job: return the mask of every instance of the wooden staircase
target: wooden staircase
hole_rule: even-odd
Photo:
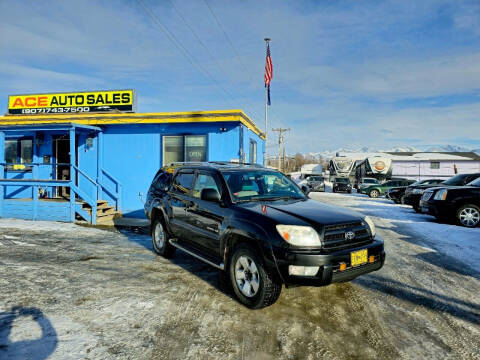
[[[107,200],[98,200],[97,203],[96,221],[96,225],[112,226],[115,225],[114,220],[122,217],[121,211],[116,211],[114,207],[109,204]],[[92,208],[87,202],[81,201],[81,209],[85,212],[90,216],[92,215]],[[89,221],[83,218],[80,213],[77,213],[77,220],[84,221]]]

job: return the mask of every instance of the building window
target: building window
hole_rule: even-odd
[[[256,162],[257,164],[257,145],[256,141],[252,140],[250,140],[249,153],[249,163],[255,164]]]
[[[201,135],[199,136],[194,136],[188,135],[190,136],[185,136],[185,153],[186,161],[192,161],[199,162],[206,161],[206,136]]]
[[[163,164],[165,165],[174,162],[199,162],[206,161],[206,135],[187,135],[185,136],[163,136]]]
[[[430,168],[433,169],[440,169],[440,162],[430,162]]]
[[[14,170],[16,164],[31,164],[33,159],[33,139],[24,139],[6,140],[5,143],[5,161],[7,164],[7,170]]]

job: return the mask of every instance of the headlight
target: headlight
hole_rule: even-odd
[[[373,238],[374,236],[375,238],[376,232],[375,225],[372,219],[368,216],[367,215],[364,219],[364,220],[368,225],[370,229]]]
[[[413,189],[412,193],[415,194],[423,194],[424,192],[424,190],[422,189]]]
[[[437,191],[434,196],[434,200],[445,200],[447,196],[448,190],[446,189],[442,189],[438,191]]]
[[[293,245],[298,246],[320,246],[321,244],[320,238],[318,234],[312,227],[306,226],[282,225],[277,225],[276,228],[278,232],[284,240]]]

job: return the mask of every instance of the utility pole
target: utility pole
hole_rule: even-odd
[[[272,129],[272,131],[277,132],[279,132],[279,138],[278,142],[279,146],[278,155],[278,167],[279,171],[282,171],[282,165],[281,161],[282,155],[282,147],[284,140],[284,133],[291,130],[289,129],[291,128],[275,128],[277,129]]]

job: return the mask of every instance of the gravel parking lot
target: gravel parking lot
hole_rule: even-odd
[[[371,213],[378,227],[378,233],[386,240],[387,262],[382,270],[359,278],[352,282],[320,288],[296,288],[284,290],[278,302],[269,308],[253,311],[242,306],[220,286],[216,270],[178,251],[171,261],[156,256],[152,251],[149,235],[130,231],[111,231],[68,224],[0,219],[0,359],[7,359],[347,359],[405,359],[424,358],[447,359],[480,359],[480,274],[472,264],[463,263],[440,248],[429,247],[430,238],[413,232],[412,225],[392,220],[392,212]],[[312,198],[362,210],[360,204],[390,207],[386,201],[379,199],[374,203],[367,199],[341,194],[312,194]],[[466,229],[480,235],[480,229]]]

